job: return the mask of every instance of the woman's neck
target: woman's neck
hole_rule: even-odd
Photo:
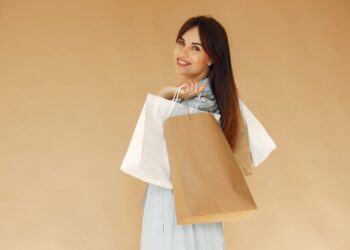
[[[185,77],[181,78],[181,82],[188,82],[191,78],[191,80],[195,80],[195,81],[199,82],[207,78],[209,76],[204,75],[206,76],[187,77],[186,75]]]

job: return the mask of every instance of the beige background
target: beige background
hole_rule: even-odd
[[[224,25],[229,35],[235,76],[242,99],[263,124],[278,145],[278,149],[247,179],[260,210],[248,220],[237,223],[224,223],[224,229],[226,250],[289,250],[293,249],[338,250],[350,249],[350,228],[349,139],[350,117],[349,112],[350,2],[346,0],[290,1],[153,1],[26,1],[0,0],[0,249],[7,250],[116,249],[139,250],[142,210],[139,206],[146,184],[124,174],[119,168],[147,92],[154,93],[163,85],[175,84],[177,77],[173,70],[172,53],[176,33],[183,22],[192,15],[211,14]]]

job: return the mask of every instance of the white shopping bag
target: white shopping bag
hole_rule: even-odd
[[[192,107],[176,102],[175,96],[178,95],[178,90],[172,101],[164,98],[150,94],[148,94],[132,136],[131,141],[122,162],[120,169],[124,172],[137,178],[143,181],[167,188],[172,189],[171,177],[167,150],[163,132],[163,123],[168,117],[173,116],[196,112],[206,112],[193,107]],[[221,115],[212,113],[218,122]],[[199,94],[198,103],[199,103],[200,96]]]
[[[252,158],[253,166],[256,167],[264,161],[269,155],[272,151],[276,149],[277,146],[259,121],[250,111],[243,102],[242,100],[239,100],[240,110],[245,121],[247,125],[248,130],[249,144]]]

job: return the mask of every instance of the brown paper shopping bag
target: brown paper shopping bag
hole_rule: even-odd
[[[233,155],[231,149],[221,128],[211,113],[197,113],[178,116],[168,118],[164,123],[164,134],[168,152],[172,178],[174,199],[176,212],[177,224],[188,224],[209,223],[223,221],[234,221],[243,219],[248,217],[257,210],[256,205],[245,180],[243,172],[238,165],[237,160]]]

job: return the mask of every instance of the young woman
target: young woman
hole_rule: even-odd
[[[178,102],[195,107],[199,100],[199,109],[221,115],[220,124],[226,137],[234,151],[240,114],[238,99],[238,94],[234,80],[232,69],[227,35],[221,24],[210,16],[197,16],[189,19],[183,24],[178,33],[174,53],[175,70],[182,80],[175,86],[165,86],[158,92],[159,96],[169,99],[173,98],[176,88],[182,86]],[[149,184],[144,198],[144,209],[141,239],[141,250],[224,250],[223,232],[221,223],[177,225],[172,190]],[[197,97],[200,92],[202,97]]]

